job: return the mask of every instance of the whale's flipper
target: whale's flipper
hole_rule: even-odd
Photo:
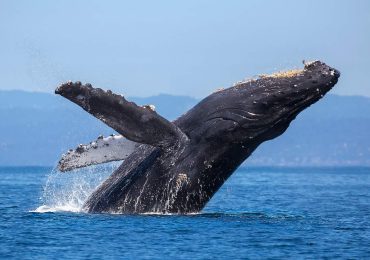
[[[131,141],[150,145],[163,148],[167,148],[176,144],[185,137],[185,134],[175,125],[159,115],[148,106],[141,107],[132,102],[128,102],[123,96],[115,94],[110,91],[105,91],[98,88],[94,88],[89,84],[83,85],[79,82],[74,83],[68,82],[58,87],[55,91],[56,94],[59,94],[80,106],[85,110],[108,125]]]
[[[87,145],[79,145],[75,150],[70,150],[65,154],[63,155],[61,159],[58,163],[58,169],[63,172],[92,165],[115,161],[123,160],[133,152],[140,145],[137,143],[129,140],[120,135],[112,135],[105,138],[103,136],[99,136],[96,140]]]

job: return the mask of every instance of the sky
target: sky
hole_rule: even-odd
[[[88,82],[97,87],[112,90],[126,96],[149,96],[163,93],[177,95],[185,95],[200,98],[219,88],[231,86],[235,82],[259,75],[292,68],[301,68],[303,60],[321,60],[341,71],[341,78],[333,93],[344,95],[359,95],[370,96],[370,0],[345,1],[337,0],[265,1],[261,0],[237,1],[198,0],[176,1],[98,1],[86,0],[42,1],[0,0],[0,91],[17,89],[52,93],[59,84],[68,80]]]

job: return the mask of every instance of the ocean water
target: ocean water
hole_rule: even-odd
[[[235,173],[209,203],[205,209],[199,214],[181,216],[177,215],[135,215],[87,214],[80,211],[80,206],[89,194],[117,165],[107,165],[67,174],[55,173],[51,168],[29,167],[0,167],[0,257],[6,259],[183,259],[279,259],[283,258],[306,259],[370,259],[370,168],[242,168]]]

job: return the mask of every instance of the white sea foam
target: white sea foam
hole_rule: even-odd
[[[81,207],[77,207],[73,205],[65,205],[55,206],[51,207],[47,205],[43,205],[30,212],[41,213],[58,212],[81,212]]]
[[[40,199],[42,205],[31,212],[41,213],[52,212],[83,212],[82,206],[88,197],[96,188],[100,184],[119,166],[120,162],[114,162],[100,165],[92,166],[76,170],[66,173],[62,173],[55,169],[48,175],[44,186],[42,195]]]

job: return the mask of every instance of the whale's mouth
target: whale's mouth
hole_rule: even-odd
[[[271,133],[272,138],[281,134],[289,125],[292,120],[303,110],[319,100],[336,84],[340,75],[339,71],[319,61],[306,62],[303,69],[298,69],[280,72],[268,75],[261,75],[258,79],[241,82],[230,88],[214,93],[204,104],[200,103],[201,110],[210,110],[211,105],[214,109],[207,113],[199,125],[194,124],[191,128],[190,135],[209,140],[214,136],[217,140],[222,134],[228,141],[238,143],[245,141],[245,135],[250,140],[258,136],[264,139],[266,133]]]
[[[313,62],[305,63],[304,69],[292,71],[285,73],[279,73],[264,77],[263,80],[277,80],[277,87],[272,84],[270,95],[264,99],[264,111],[259,113],[260,118],[264,115],[265,119],[259,120],[257,125],[252,125],[256,135],[261,135],[265,140],[267,135],[273,138],[283,133],[300,112],[318,101],[325,96],[325,94],[331,90],[337,82],[340,76],[340,72],[319,61]],[[242,126],[251,129],[251,122],[247,122]],[[279,80],[283,81],[280,84]]]
[[[254,81],[246,81],[240,83],[227,90],[232,91],[244,99],[224,106],[209,114],[207,121],[211,120],[215,118],[220,118],[234,122],[243,127],[253,124],[253,122],[257,122],[265,121],[269,124],[274,123],[268,118],[281,117],[287,117],[295,114],[321,99],[328,91],[330,91],[337,82],[340,75],[339,71],[319,61],[315,61],[305,63],[304,68],[274,73],[269,75],[261,75],[260,78]]]
[[[332,89],[337,82],[340,76],[340,72],[319,61],[306,62],[302,73],[308,72],[308,75],[303,75],[304,80],[301,86],[297,85],[293,85],[293,88],[297,88],[298,90],[292,92],[296,96],[290,99],[292,100],[285,106],[293,108],[290,114],[294,115],[321,99],[324,95]]]

